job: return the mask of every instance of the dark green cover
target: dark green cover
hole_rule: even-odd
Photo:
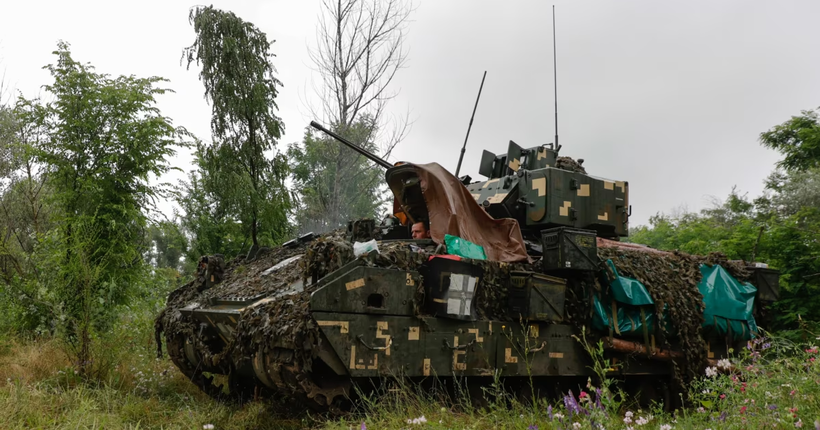
[[[620,276],[615,266],[609,258],[606,263],[616,277],[610,284],[612,293],[616,301],[626,304],[637,306],[654,304],[653,300],[643,284],[636,279]]]
[[[756,323],[752,314],[757,288],[748,282],[741,283],[729,274],[725,269],[718,265],[712,266],[701,265],[702,279],[698,286],[705,305],[704,318],[704,328],[717,331],[721,335],[731,334],[735,340],[747,340],[752,338],[757,330]]]
[[[643,335],[643,329],[644,321],[640,311],[640,307],[625,305],[618,303],[616,312],[618,324],[618,331],[615,331],[613,326],[613,333],[620,331],[620,336],[626,336]],[[611,300],[603,303],[598,299],[597,295],[593,295],[593,326],[598,330],[608,331],[611,323],[612,308],[611,307]],[[645,323],[648,324],[647,333],[654,334],[655,320],[654,305],[649,306],[643,306],[644,310]]]

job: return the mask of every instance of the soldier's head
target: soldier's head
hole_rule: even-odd
[[[412,239],[425,239],[430,238],[429,225],[428,221],[420,221],[413,224],[411,228]]]

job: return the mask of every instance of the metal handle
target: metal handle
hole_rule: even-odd
[[[541,351],[546,347],[547,343],[546,341],[543,341],[539,348],[532,349],[527,352],[530,353],[536,353]]]
[[[392,337],[388,340],[387,345],[383,347],[374,347],[367,344],[363,339],[363,335],[358,335],[357,338],[362,345],[368,349],[376,351],[381,351],[386,350],[391,347],[392,343]]]
[[[476,340],[474,339],[464,345],[460,345],[452,346],[448,343],[446,339],[444,339],[443,342],[446,347],[452,350],[465,350],[470,346],[474,344]]]

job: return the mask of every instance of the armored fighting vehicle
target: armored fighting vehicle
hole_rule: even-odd
[[[422,385],[434,383],[445,386],[462,377],[473,390],[500,378],[508,387],[533,384],[539,394],[553,395],[595,376],[584,342],[603,344],[611,376],[624,382],[625,389],[667,402],[730,350],[756,337],[767,307],[778,298],[778,272],[761,264],[731,261],[719,254],[699,256],[660,251],[626,242],[630,212],[628,181],[597,178],[586,173],[581,161],[559,156],[560,147],[541,145],[525,149],[510,141],[507,154],[496,155],[484,150],[479,171],[486,179],[457,178],[438,164],[388,163],[313,122],[312,126],[331,135],[386,169],[385,178],[395,198],[393,214],[382,220],[351,220],[346,229],[321,235],[307,234],[276,248],[228,261],[220,255],[201,257],[196,279],[170,294],[166,308],[156,319],[157,344],[161,355],[163,334],[170,359],[200,388],[211,395],[244,398],[287,395],[319,408],[335,409],[347,406],[359,387],[372,387],[374,382],[407,378]],[[419,221],[429,227],[430,238],[411,239],[411,226]]]

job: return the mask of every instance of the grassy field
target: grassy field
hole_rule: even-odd
[[[761,339],[751,343],[733,359],[733,370],[711,369],[692,388],[689,399],[693,406],[671,415],[655,410],[638,410],[630,403],[621,402],[604,387],[593,387],[550,404],[544,401],[535,405],[526,405],[502,396],[480,410],[405,391],[366,400],[348,416],[334,418],[312,415],[275,402],[251,403],[241,406],[221,404],[200,393],[166,358],[157,359],[152,330],[151,311],[125,319],[107,339],[101,339],[97,357],[95,382],[83,381],[73,370],[58,340],[24,340],[9,334],[0,338],[0,429],[276,429],[316,428],[335,429],[561,429],[757,429],[820,428],[820,354],[815,346],[794,344],[778,338]]]

